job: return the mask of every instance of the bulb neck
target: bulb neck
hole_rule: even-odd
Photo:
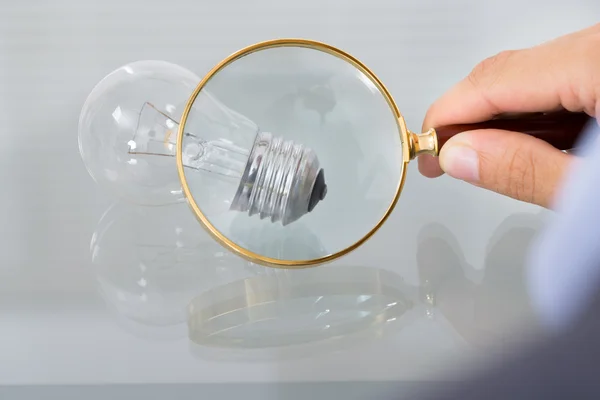
[[[268,218],[273,222],[281,222],[284,226],[297,220],[308,212],[312,211],[318,202],[324,199],[327,189],[324,180],[324,172],[320,167],[318,158],[313,150],[290,140],[286,141],[280,137],[274,137],[271,133],[262,132],[257,135],[238,189],[231,206],[231,210],[246,212],[251,216],[258,215],[262,219]]]

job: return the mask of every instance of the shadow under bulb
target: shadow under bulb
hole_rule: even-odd
[[[201,78],[179,66],[161,61],[138,61],[121,67],[109,74],[96,85],[88,97],[81,112],[78,133],[80,153],[88,171],[94,180],[120,197],[140,205],[164,205],[185,200],[176,166],[176,154],[179,123],[188,100]],[[260,130],[256,123],[223,105],[204,88],[196,98],[188,117],[182,145],[183,164],[190,187],[200,208],[209,217],[232,211],[244,212],[287,225],[314,209],[317,203],[325,198],[327,187],[317,156],[311,149]]]

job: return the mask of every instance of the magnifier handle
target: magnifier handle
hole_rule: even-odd
[[[447,125],[435,128],[439,150],[452,137],[461,132],[484,129],[495,129],[513,131],[527,134],[545,141],[560,150],[568,150],[573,149],[586,124],[593,119],[588,114],[581,112],[575,112],[557,111],[559,112],[539,113],[531,113],[499,117],[494,119],[479,123]]]

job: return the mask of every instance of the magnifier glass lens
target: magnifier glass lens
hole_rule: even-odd
[[[221,66],[201,88],[184,123],[184,135],[181,141],[184,189],[189,191],[188,198],[217,233],[242,250],[268,258],[293,261],[317,259],[341,252],[359,242],[377,226],[393,203],[405,168],[398,117],[381,88],[370,75],[351,60],[326,48],[286,45],[259,48]]]

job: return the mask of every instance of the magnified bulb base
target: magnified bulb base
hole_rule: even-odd
[[[270,219],[273,223],[281,221],[283,226],[295,221],[313,209],[317,202],[324,199],[327,188],[324,182],[324,174],[319,165],[319,161],[313,150],[290,140],[287,141],[280,137],[275,137],[269,133],[260,132],[257,136],[244,173],[231,207],[232,210],[247,212],[249,216],[257,215],[262,219]]]

